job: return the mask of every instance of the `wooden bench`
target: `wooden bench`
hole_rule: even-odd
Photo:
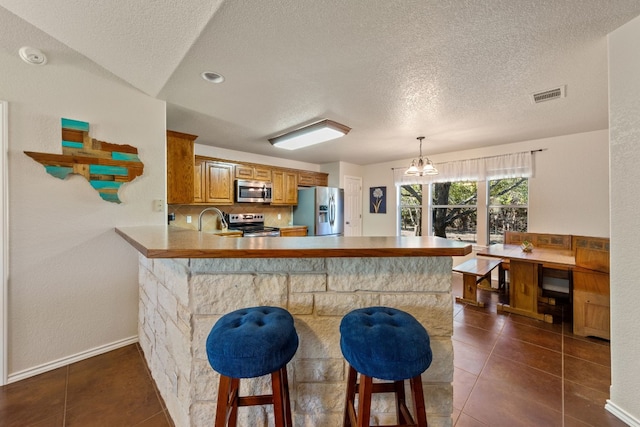
[[[497,267],[502,263],[502,259],[491,259],[473,258],[453,268],[452,270],[463,274],[463,297],[456,297],[456,302],[466,303],[472,305],[480,307],[484,307],[486,303],[477,301],[477,284],[485,280],[491,281],[491,273],[493,269]]]

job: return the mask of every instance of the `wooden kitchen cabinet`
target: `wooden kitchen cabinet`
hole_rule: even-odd
[[[305,226],[294,226],[296,227],[292,227],[280,228],[280,233],[281,237],[292,237],[307,236],[307,227]]]
[[[193,198],[195,203],[202,203],[220,205],[230,205],[234,203],[234,166],[233,164],[208,160],[196,157],[194,175]]]
[[[241,179],[263,181],[271,181],[272,177],[272,170],[266,167],[262,167],[258,165],[242,164],[235,164],[235,179]]]
[[[303,171],[298,173],[298,186],[328,186],[328,174],[319,172]]]
[[[198,136],[167,130],[166,134],[167,164],[167,204],[188,204],[194,202],[194,141]]]
[[[210,204],[230,205],[234,203],[234,180],[241,179],[272,182],[273,188],[272,205],[289,206],[297,205],[297,188],[302,179],[307,186],[328,186],[328,174],[319,172],[279,168],[267,165],[248,163],[238,163],[232,160],[202,156],[195,156],[194,141],[198,136],[167,130],[167,203],[171,205]]]
[[[580,336],[593,336],[610,340],[610,244],[608,238],[573,236],[573,244],[575,253],[576,267],[573,272],[573,333]]]
[[[283,169],[272,169],[272,205],[297,205],[298,172]]]
[[[609,273],[590,271],[581,271],[575,270],[573,274],[573,333],[580,336],[593,336],[605,339],[610,339],[610,306],[609,283]]]
[[[204,203],[204,177],[205,175],[204,170],[206,161],[202,159],[195,158],[194,167],[194,177],[192,190],[193,192],[193,203]]]

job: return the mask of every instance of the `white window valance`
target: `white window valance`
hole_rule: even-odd
[[[528,178],[532,176],[532,155],[531,151],[481,158],[447,162],[433,165],[440,171],[438,175],[413,176],[403,174],[409,168],[394,168],[394,181],[395,185],[421,184],[428,184],[438,182],[473,181],[479,181],[509,178],[526,177]]]

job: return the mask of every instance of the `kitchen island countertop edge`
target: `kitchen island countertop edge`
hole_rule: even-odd
[[[472,252],[471,244],[437,237],[391,236],[367,236],[331,237],[315,236],[278,238],[274,237],[227,237],[166,225],[148,226],[116,227],[115,231],[147,258],[306,258],[351,257],[463,256]]]

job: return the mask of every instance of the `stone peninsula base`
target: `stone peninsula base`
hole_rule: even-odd
[[[149,259],[139,255],[140,304],[139,317],[139,340],[154,379],[176,426],[209,426],[213,423],[216,407],[218,376],[208,365],[205,344],[207,335],[215,322],[223,315],[238,308],[262,305],[281,306],[292,313],[300,339],[298,351],[288,367],[295,427],[339,426],[342,422],[347,368],[339,346],[339,324],[343,316],[352,309],[378,305],[390,306],[409,312],[419,320],[429,332],[434,356],[432,366],[422,375],[428,419],[430,427],[451,426],[453,403],[453,351],[451,337],[453,330],[453,305],[451,291],[452,257],[332,258],[227,259]],[[260,427],[273,425],[271,409],[254,407],[240,409],[239,425]],[[376,396],[372,408],[372,424],[382,425],[396,422],[391,396]],[[242,392],[268,393],[270,389],[269,376],[242,381]]]

